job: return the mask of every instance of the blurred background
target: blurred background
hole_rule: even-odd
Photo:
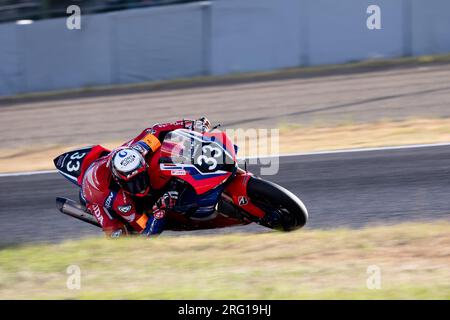
[[[68,6],[75,4],[83,7],[83,12],[87,14],[98,13],[125,9],[145,7],[157,5],[164,5],[180,3],[193,2],[197,0],[93,0],[89,1],[81,0],[22,0],[17,1],[3,0],[0,3],[1,16],[0,21],[3,22],[20,20],[25,18],[28,19],[38,20],[66,16]]]
[[[260,0],[174,1],[170,0],[136,1],[0,1],[0,40],[2,44],[0,51],[0,95],[4,96],[30,92],[59,90],[182,78],[273,70],[283,68],[343,63],[362,60],[448,53],[450,49],[450,21],[449,16],[450,4],[444,0],[435,0],[426,3],[419,0],[381,0],[376,3],[380,9],[381,29],[370,30],[366,23],[371,14],[367,10],[372,1],[348,0],[336,4],[332,1],[286,0],[274,1]],[[69,30],[66,26],[67,8],[72,3],[81,8],[81,29]]]
[[[446,0],[243,0],[177,1],[173,0],[107,1],[0,0],[0,298],[22,297],[115,298],[385,298],[450,298],[449,248],[450,138],[450,2]],[[131,242],[60,242],[102,235],[99,229],[57,213],[54,202],[56,196],[78,197],[78,190],[55,172],[51,159],[64,152],[84,145],[101,144],[112,149],[155,123],[203,116],[227,128],[252,128],[279,129],[280,166],[277,174],[265,177],[289,189],[303,200],[311,214],[307,228],[293,234],[278,234],[257,226],[187,234],[164,233],[162,238],[137,245]],[[75,263],[90,274],[81,291],[65,290],[65,267]],[[386,291],[367,291],[366,268],[370,265],[381,266]],[[80,29],[69,29],[66,24],[74,19],[66,10],[72,4],[81,8]],[[151,273],[130,274],[125,264],[118,263],[128,257]],[[373,4],[379,8],[380,29],[369,28],[374,18]],[[156,263],[149,254],[141,265],[142,250],[164,256]],[[130,285],[120,290],[115,287],[118,280]],[[249,168],[258,172],[261,162]],[[159,274],[171,281],[160,282]]]

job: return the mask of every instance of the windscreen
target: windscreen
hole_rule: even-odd
[[[227,149],[222,140],[218,139],[225,134],[206,136],[196,132],[180,129],[168,133],[163,142],[161,148],[161,157],[165,163],[184,164],[190,164],[195,166],[202,172],[211,172],[221,170],[230,171],[235,165],[233,154]]]

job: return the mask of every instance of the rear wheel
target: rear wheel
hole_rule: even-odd
[[[274,229],[284,231],[292,231],[300,228],[304,226],[308,219],[308,213],[306,208],[300,199],[291,192],[284,188],[274,183],[253,177],[249,181],[247,187],[247,193],[253,204],[266,212],[266,215],[257,222],[264,226]]]

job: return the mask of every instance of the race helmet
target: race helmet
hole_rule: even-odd
[[[134,149],[126,147],[118,150],[112,155],[110,165],[112,175],[116,182],[128,193],[137,196],[144,196],[149,193],[150,185],[148,170],[148,166],[144,158],[141,153]]]

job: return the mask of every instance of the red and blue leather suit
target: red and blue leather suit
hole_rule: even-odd
[[[171,131],[182,128],[194,130],[198,120],[181,120],[172,123],[158,124],[144,130],[135,138],[127,142],[107,155],[100,158],[91,164],[84,174],[82,182],[80,197],[86,204],[86,208],[94,215],[106,234],[112,237],[116,237],[129,232],[126,225],[131,226],[135,231],[144,235],[152,235],[161,233],[164,229],[165,211],[174,206],[177,199],[177,194],[167,189],[163,196],[160,192],[156,201],[151,201],[151,194],[141,197],[127,193],[113,178],[110,166],[112,155],[122,148],[131,147],[141,153],[149,165],[154,153],[160,146],[165,135]],[[156,203],[150,208],[144,207],[149,203]],[[148,172],[153,169],[148,165]],[[203,118],[199,121],[208,121]]]

